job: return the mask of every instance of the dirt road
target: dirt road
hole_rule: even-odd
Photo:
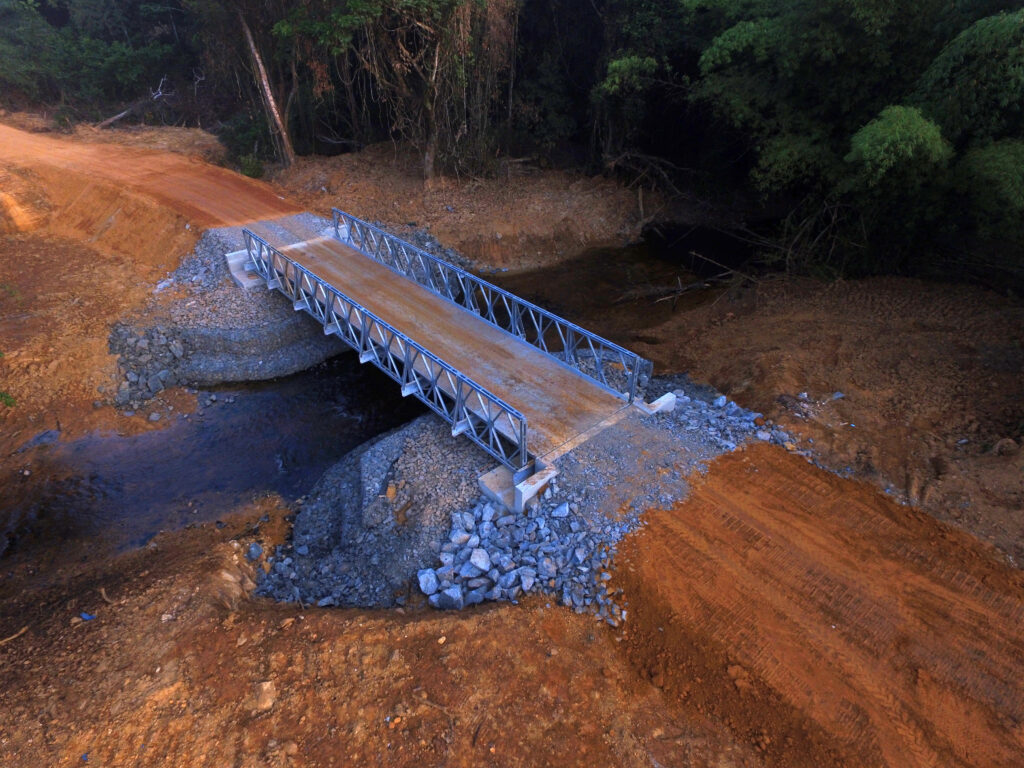
[[[140,148],[105,144],[86,144],[21,131],[0,124],[0,163],[25,166],[42,175],[52,168],[64,181],[61,185],[47,185],[47,193],[67,198],[69,190],[61,188],[69,186],[77,190],[82,182],[115,185],[123,190],[148,197],[160,205],[175,211],[193,225],[201,228],[238,225],[246,222],[298,212],[298,208],[267,185],[215,166],[177,154]],[[151,238],[152,233],[139,232],[139,239]]]

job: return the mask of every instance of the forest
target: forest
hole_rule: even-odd
[[[1024,11],[1019,0],[349,0],[158,0],[0,0],[0,107],[51,107],[59,124],[144,122],[197,126],[217,133],[242,171],[257,176],[268,163],[290,164],[297,155],[337,154],[389,139],[416,148],[427,181],[438,175],[495,175],[517,161],[600,173],[726,212],[767,263],[826,276],[891,273],[978,280],[1000,286],[1024,284]]]

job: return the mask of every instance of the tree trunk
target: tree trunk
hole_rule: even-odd
[[[286,167],[295,163],[296,157],[286,126],[278,109],[262,59],[258,51],[250,29],[243,15],[239,11],[239,19],[249,47],[257,73],[257,80],[262,93],[268,114],[280,140],[281,159]]]
[[[436,172],[436,159],[438,140],[438,133],[434,110],[434,105],[429,95],[424,107],[424,118],[425,140],[423,155],[423,168],[424,178],[428,186],[433,182]]]

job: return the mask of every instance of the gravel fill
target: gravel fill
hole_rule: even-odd
[[[687,495],[686,476],[714,458],[750,440],[789,441],[784,431],[756,425],[760,415],[746,410],[711,389],[695,385],[685,375],[651,379],[651,393],[676,392],[677,410],[648,417],[637,410],[558,461],[560,473],[536,505],[521,515],[511,514],[478,493],[475,478],[487,468],[487,457],[467,440],[452,440],[447,427],[432,413],[360,448],[327,473],[296,515],[292,542],[273,553],[256,593],[282,600],[321,605],[386,606],[406,603],[411,594],[420,593],[433,608],[455,610],[487,601],[515,601],[529,592],[548,595],[578,612],[591,612],[614,626],[625,620],[628,610],[607,587],[612,559],[621,538],[641,525],[643,513],[677,504]]]
[[[413,574],[436,560],[453,514],[472,505],[479,494],[476,477],[491,466],[490,459],[468,440],[453,440],[448,425],[430,413],[359,447],[330,469],[303,501],[294,523],[292,541],[270,557],[270,570],[261,580],[256,594],[308,604],[360,606],[386,606],[403,603]]]

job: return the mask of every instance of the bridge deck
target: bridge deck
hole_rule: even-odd
[[[529,450],[536,456],[546,455],[626,407],[628,403],[530,345],[497,328],[467,310],[435,294],[333,238],[320,236],[294,221],[249,226],[251,230],[300,265],[365,306],[369,310],[523,413],[527,420]]]

